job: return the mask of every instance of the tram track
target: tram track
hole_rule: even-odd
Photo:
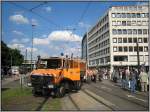
[[[68,94],[68,96],[70,100],[76,109],[76,110],[80,110],[80,109],[76,102],[72,99],[71,94]]]
[[[97,99],[97,98],[90,94],[85,90],[81,90],[90,97],[91,97],[97,101],[97,102],[101,103],[107,107],[111,110],[113,110],[111,111],[115,110],[115,108],[107,104],[102,101]]]
[[[86,111],[87,110],[92,110],[90,111],[95,110],[94,107],[94,105],[91,109],[89,106],[91,105],[91,102],[86,102],[88,100],[85,99],[84,99],[86,101],[84,102],[83,99],[81,99],[80,100],[80,101],[72,95],[75,95],[76,93],[75,94],[71,93],[67,95],[70,101],[71,101],[75,108],[75,110],[79,111],[80,110]],[[100,100],[98,99],[93,95],[92,95],[89,93],[84,89],[80,90],[79,92],[80,93],[76,92],[82,96],[80,97],[84,96],[82,97],[85,98],[85,96],[86,96],[87,99],[90,99],[94,101],[94,104],[96,101],[96,103],[99,107],[100,108],[96,110],[105,110],[103,111],[110,110],[116,110],[114,108],[106,104]],[[88,105],[84,105],[83,102],[85,103],[87,104]]]
[[[131,103],[136,104],[145,108],[146,109],[149,107],[144,105],[143,105],[136,102],[132,100],[130,100],[121,96],[118,95],[106,90],[101,88],[103,90],[100,90],[100,87],[98,87],[95,85],[91,83],[91,87],[93,87],[97,90],[100,91],[105,92],[114,96],[119,97],[119,98],[127,101]]]

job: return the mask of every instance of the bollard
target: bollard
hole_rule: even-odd
[[[20,81],[21,89],[24,84],[24,74],[20,74]]]

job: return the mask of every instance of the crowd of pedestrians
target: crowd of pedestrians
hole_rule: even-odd
[[[88,69],[86,75],[87,73],[87,77],[84,77],[84,79],[88,81],[92,81],[96,82],[96,80],[102,81],[103,80],[112,80],[116,83],[121,82],[121,88],[123,89],[127,89],[131,91],[131,93],[135,93],[137,89],[138,90],[145,91],[145,92],[148,91],[148,88],[147,88],[149,80],[148,74],[143,70],[145,69],[140,69],[139,73],[137,69],[122,68],[122,69],[117,68],[119,69],[114,69],[112,73],[111,74],[110,69],[102,68],[104,69],[100,68],[94,68],[92,69]]]
[[[138,90],[145,91],[145,92],[148,91],[148,88],[147,88],[149,80],[148,74],[143,70],[145,69],[140,69],[139,74],[137,69],[132,69],[124,68],[122,69],[117,69],[113,71],[112,75],[113,79],[112,80],[117,83],[118,80],[121,80],[121,87],[124,89],[128,89],[132,92],[130,93],[135,93],[136,89]]]

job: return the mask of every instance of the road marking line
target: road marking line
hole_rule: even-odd
[[[148,102],[147,101],[136,97],[132,95],[127,95],[127,97],[135,98],[136,99],[144,102]]]

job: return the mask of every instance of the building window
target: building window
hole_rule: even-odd
[[[114,61],[128,61],[128,56],[114,56]]]
[[[118,34],[122,34],[122,30],[120,29],[118,29]]]
[[[123,29],[123,34],[127,34],[127,30],[125,29]]]
[[[129,46],[129,52],[133,52],[133,47],[131,46]]]
[[[128,47],[124,47],[124,52],[127,52],[128,51]]]
[[[117,43],[117,38],[113,38],[113,43]]]
[[[132,23],[132,26],[136,26],[136,21],[132,21],[131,25]]]
[[[122,47],[120,45],[118,48],[119,52],[122,52]]]
[[[142,39],[144,40],[144,43],[148,43],[148,39],[146,38]]]
[[[138,6],[138,10],[141,11],[142,10],[142,6]]]
[[[145,17],[148,18],[149,17],[149,13],[145,13]]]
[[[138,42],[141,43],[142,43],[142,38],[138,38]]]
[[[115,29],[113,29],[113,34],[116,35],[117,34],[117,30]]]
[[[116,25],[116,21],[112,21],[112,25],[115,26]]]
[[[148,24],[148,22],[146,21],[142,21],[142,25],[145,26],[149,25]]]
[[[122,26],[126,26],[126,21],[122,21]]]
[[[128,34],[132,34],[132,29],[128,29]]]
[[[137,18],[140,18],[141,17],[140,13],[137,13]]]
[[[121,14],[119,13],[117,13],[117,18],[121,18]]]
[[[126,5],[124,8],[124,11],[127,11],[128,9],[128,7]]]
[[[104,59],[102,57],[100,60],[100,63],[104,63]]]
[[[112,13],[112,18],[115,18],[116,16],[116,14],[114,13]]]
[[[117,52],[117,47],[113,47],[113,52]]]
[[[117,21],[117,25],[120,26],[121,26],[121,21]]]
[[[134,49],[135,53],[137,51],[137,47],[135,45]]]
[[[138,34],[142,34],[142,29],[138,29]]]
[[[122,18],[126,18],[126,13],[122,13]]]
[[[127,18],[131,18],[131,14],[129,13],[127,13]]]
[[[136,14],[134,13],[132,13],[132,18],[136,18]]]
[[[137,21],[137,25],[140,26],[142,25],[142,22],[141,21]]]
[[[132,43],[132,38],[128,38],[128,43]]]
[[[127,21],[127,26],[131,26],[131,21]]]
[[[133,42],[136,43],[137,43],[137,38],[133,38]]]
[[[139,48],[140,53],[141,52],[143,52],[143,47],[141,45]]]
[[[127,43],[127,38],[123,38],[123,43]]]
[[[143,34],[147,34],[147,29],[143,29]]]
[[[118,43],[122,43],[122,38],[118,38]]]
[[[144,48],[145,53],[146,52],[148,51],[148,47],[146,45]]]
[[[144,12],[143,14],[142,12],[141,17],[144,18],[145,16]]]
[[[137,29],[133,29],[133,34],[137,34]]]

